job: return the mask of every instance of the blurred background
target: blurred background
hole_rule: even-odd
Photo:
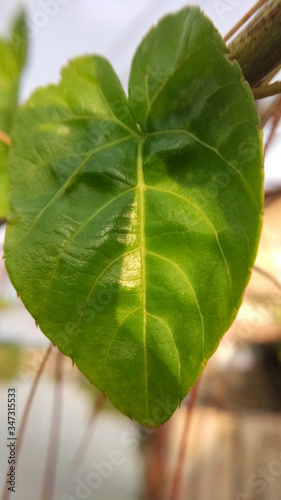
[[[25,416],[25,407],[43,362],[44,370],[37,387],[21,441],[17,465],[17,491],[10,497],[15,499],[66,500],[88,499],[103,500],[170,500],[176,472],[182,471],[181,492],[177,498],[183,500],[280,500],[281,480],[281,248],[280,216],[281,212],[281,111],[280,96],[259,101],[258,105],[266,143],[265,168],[265,216],[260,246],[255,267],[237,318],[203,373],[198,386],[195,403],[187,399],[168,424],[156,431],[145,430],[121,415],[102,399],[67,358],[63,358],[49,343],[19,301],[6,273],[4,263],[0,259],[0,448],[0,487],[5,489],[7,462],[6,444],[7,410],[7,388],[15,386],[17,395],[17,432]],[[24,101],[36,87],[59,81],[60,70],[72,57],[88,53],[98,53],[109,59],[126,89],[132,57],[140,40],[157,20],[170,11],[176,11],[187,4],[180,0],[20,0],[1,1],[0,36],[8,36],[11,23],[22,5],[26,10],[29,26],[29,55],[21,86],[20,100]],[[254,5],[256,1],[228,0],[204,0],[191,3],[200,5],[223,35]],[[0,226],[0,256],[3,252],[5,227]],[[7,499],[0,490],[0,500]],[[186,450],[181,449],[184,442],[188,445]]]

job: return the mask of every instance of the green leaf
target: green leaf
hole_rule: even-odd
[[[16,55],[18,61],[19,69],[23,69],[26,63],[27,58],[28,44],[28,38],[27,21],[25,11],[22,10],[15,19],[12,27],[11,34],[11,44]]]
[[[11,130],[18,104],[18,94],[21,71],[25,63],[27,47],[27,38],[25,17],[22,12],[17,18],[12,29],[11,41],[0,39],[0,131],[9,135]],[[0,219],[7,217],[8,207],[8,186],[7,163],[8,146],[4,143],[0,141]]]
[[[13,133],[13,149],[10,156],[11,210],[5,245],[6,265],[15,288],[42,330],[121,411],[145,425],[158,426],[169,418],[193,385],[237,313],[256,253],[261,226],[262,198],[261,140],[255,103],[238,65],[229,61],[221,38],[212,24],[197,8],[186,8],[176,14],[167,16],[143,40],[133,60],[128,100],[110,64],[100,57],[85,57],[74,60],[63,70],[61,84],[38,90],[20,110]]]

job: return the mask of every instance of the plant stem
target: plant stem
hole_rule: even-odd
[[[91,442],[91,438],[93,433],[94,427],[97,421],[97,418],[101,411],[104,405],[105,401],[105,397],[103,393],[99,393],[96,398],[93,409],[79,446],[70,464],[72,468],[77,470],[80,466],[87,452]]]
[[[265,4],[268,0],[259,0],[242,18],[238,21],[228,33],[224,36],[224,40],[225,42],[229,40],[252,16],[259,8]]]
[[[62,364],[64,357],[62,353],[59,350],[57,353],[55,369],[54,393],[52,417],[50,433],[50,438],[43,484],[41,500],[54,500],[57,465],[60,437],[61,424],[62,406]]]
[[[275,105],[274,110],[271,116],[270,129],[270,131],[264,146],[264,153],[265,155],[274,138],[276,134],[278,125],[281,119],[281,95],[279,95],[279,99],[275,100]]]
[[[255,265],[253,269],[261,275],[268,279],[270,281],[277,287],[281,290],[281,284],[272,274],[267,271],[263,269],[258,266]]]
[[[254,87],[261,83],[266,76],[274,70],[281,63],[281,4],[280,0],[269,0],[265,5],[235,38],[229,45],[230,53],[230,59],[236,59],[239,63],[242,69],[244,75],[252,87]]]
[[[149,437],[146,449],[145,462],[145,494],[144,496],[145,500],[163,500],[167,487],[166,480],[167,476],[166,471],[166,465],[168,449],[167,445],[169,432],[172,422],[168,421],[163,425],[158,428],[153,430]]]
[[[268,85],[262,85],[257,87],[253,89],[253,94],[255,98],[256,99],[260,99],[279,94],[281,93],[281,81],[278,81]]]
[[[46,364],[54,344],[50,343],[49,348],[48,348],[40,366],[32,385],[23,413],[18,431],[16,453],[16,458],[18,459],[25,430],[33,400],[40,380]],[[10,492],[7,488],[6,482],[4,484],[4,488],[3,493],[2,500],[9,500],[10,496]]]
[[[190,421],[197,397],[200,380],[200,377],[189,393],[189,400],[186,407],[186,411],[185,418],[184,427],[180,442],[180,447],[176,466],[175,473],[173,480],[171,493],[170,500],[179,500],[180,496],[183,479],[184,461],[186,453],[187,448],[190,429]]]
[[[263,128],[269,120],[276,117],[277,118],[281,119],[281,96],[278,96],[278,98],[273,100],[272,104],[266,108],[266,110],[260,115],[261,128]]]
[[[39,382],[44,370],[46,364],[53,348],[53,344],[51,342],[45,354],[38,371],[32,385],[26,405],[24,409],[22,419],[20,425],[18,434],[17,447],[17,457],[18,457],[22,442],[23,436],[26,426],[31,407]]]

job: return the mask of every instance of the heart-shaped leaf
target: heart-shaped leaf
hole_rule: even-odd
[[[210,21],[197,8],[193,7],[165,17],[143,40],[133,60],[128,100],[110,64],[100,57],[85,57],[74,60],[63,70],[61,84],[37,91],[21,109],[13,135],[13,148],[10,159],[11,211],[5,246],[7,268],[13,283],[24,303],[44,332],[120,410],[143,424],[157,426],[169,418],[194,383],[237,313],[255,256],[261,227],[262,196],[261,141],[255,104],[249,86],[244,80],[238,64],[230,62],[220,36]]]

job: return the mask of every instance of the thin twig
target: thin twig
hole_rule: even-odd
[[[31,407],[38,385],[46,364],[51,352],[53,348],[53,344],[51,342],[46,352],[32,385],[28,399],[26,403],[20,425],[18,433],[17,448],[17,457],[18,457],[22,441]]]
[[[280,185],[274,188],[275,189],[267,190],[265,193],[265,208],[269,206],[279,200],[281,196],[281,187]]]
[[[260,119],[261,127],[263,128],[270,119],[277,114],[279,115],[279,107],[281,104],[281,96],[278,96],[274,101],[273,103],[269,105],[269,106],[264,112],[261,116]]]
[[[168,476],[166,469],[167,455],[168,451],[167,440],[168,442],[169,429],[171,428],[172,422],[168,421],[156,429],[154,429],[149,433],[149,437],[146,448],[145,457],[145,481],[144,496],[145,500],[163,500],[167,487],[166,480]]]
[[[179,500],[180,496],[183,478],[184,459],[185,459],[186,452],[189,439],[190,424],[192,413],[197,397],[200,380],[200,378],[189,393],[190,397],[186,409],[184,427],[181,438],[180,443],[180,447],[176,467],[172,485],[170,500]]]
[[[271,121],[270,126],[271,126],[269,135],[265,144],[264,149],[264,153],[265,155],[274,138],[275,137],[278,125],[281,119],[281,95],[276,105],[274,114]]]
[[[253,268],[254,270],[266,278],[274,284],[280,291],[281,289],[281,284],[272,274],[267,271],[263,269],[258,266],[255,265]]]
[[[261,85],[257,87],[252,89],[253,93],[255,99],[261,99],[272,96],[277,95],[281,93],[281,81],[278,81],[268,85]]]
[[[96,424],[97,418],[105,402],[105,397],[103,393],[99,393],[95,401],[93,409],[88,422],[85,429],[84,434],[81,440],[77,450],[72,460],[69,467],[77,469],[81,465],[83,457],[86,455],[88,448],[90,444],[95,424]]]
[[[53,345],[51,342],[46,352],[32,385],[22,416],[21,421],[17,435],[16,457],[18,459],[25,430],[28,419],[30,412],[31,406],[41,377],[47,361],[50,355]],[[6,482],[4,485],[2,500],[9,500],[10,496],[10,492],[7,488]]]
[[[0,142],[4,143],[5,144],[10,147],[12,143],[11,144],[11,140],[10,136],[5,133],[6,132],[0,131]]]
[[[224,42],[228,41],[248,20],[261,6],[265,4],[268,0],[259,0],[234,26],[223,38]]]
[[[60,437],[61,424],[62,406],[62,365],[63,355],[59,350],[56,357],[55,374],[55,378],[53,406],[49,445],[46,463],[42,492],[42,500],[53,500],[54,496],[56,479],[57,465]]]

